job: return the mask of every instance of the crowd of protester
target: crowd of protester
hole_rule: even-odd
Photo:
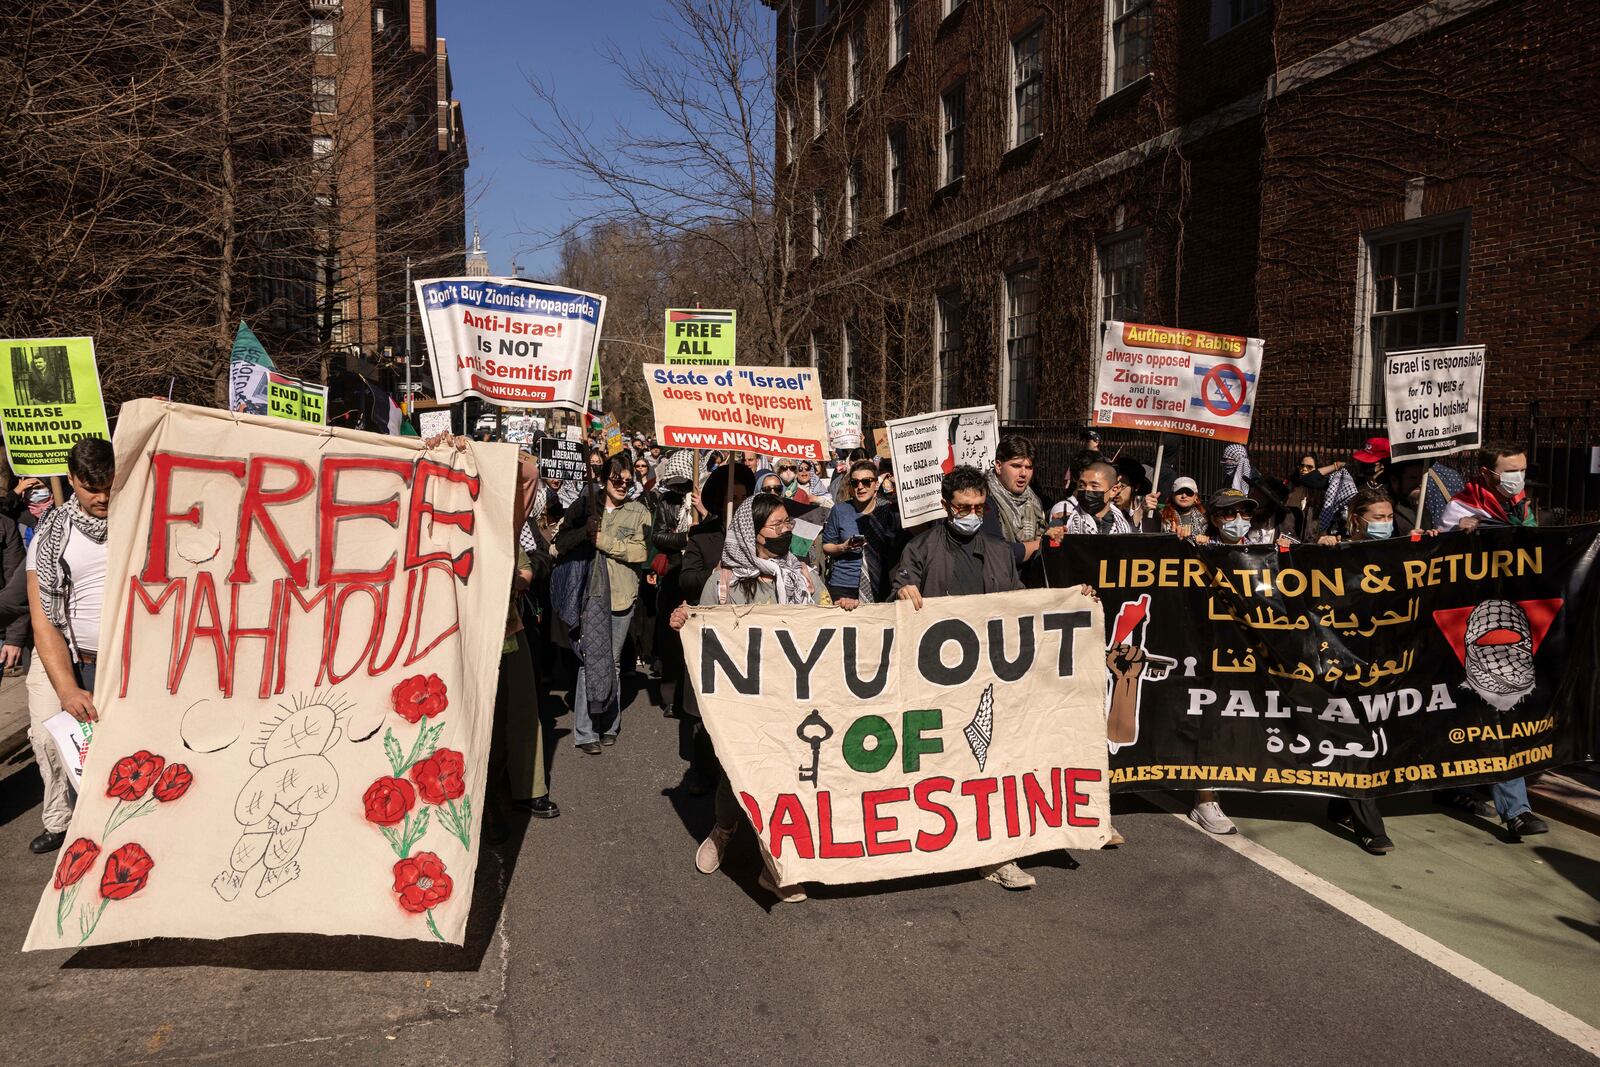
[[[1217,470],[1160,473],[1126,456],[1103,452],[1098,437],[1089,433],[1056,492],[1038,483],[1036,448],[1023,436],[1003,436],[990,471],[958,466],[943,479],[944,521],[910,529],[901,525],[891,464],[858,448],[825,463],[740,453],[672,451],[636,436],[614,455],[593,439],[584,483],[541,480],[532,455],[522,458],[516,514],[518,554],[508,608],[493,735],[488,833],[501,835],[517,811],[540,819],[560,816],[549,790],[553,719],[570,711],[575,752],[596,758],[621,741],[626,712],[638,690],[679,723],[684,793],[715,796],[715,824],[694,858],[702,873],[716,871],[743,820],[695,707],[678,635],[690,604],[814,604],[849,610],[868,603],[990,593],[1044,585],[1044,550],[1070,537],[1138,534],[1181,538],[1198,545],[1338,545],[1433,531],[1536,524],[1523,449],[1497,445],[1438,464],[1416,485],[1397,475],[1383,437],[1333,461],[1307,451],[1281,477],[1256,470],[1245,447],[1229,446]],[[90,721],[106,557],[106,519],[115,460],[108,442],[89,440],[75,445],[69,459],[71,492],[57,499],[39,479],[18,479],[0,504],[1,668],[26,671],[32,747],[45,782],[42,832],[30,845],[39,854],[60,848],[74,802],[70,783],[44,722],[61,710]],[[1519,778],[1493,786],[1490,800],[1466,790],[1437,794],[1439,802],[1500,818],[1518,836],[1544,832]],[[1328,813],[1373,854],[1392,851],[1376,801],[1333,802]],[[1203,790],[1193,796],[1189,818],[1214,835],[1237,832],[1216,793]],[[981,873],[1009,890],[1031,887],[1033,877],[1011,862]],[[782,901],[803,900],[804,887],[776,885],[766,872],[761,883]]]

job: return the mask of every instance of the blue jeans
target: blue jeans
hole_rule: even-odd
[[[614,736],[620,732],[620,699],[621,681],[618,666],[623,645],[627,637],[634,606],[626,611],[620,614],[613,612],[611,618],[611,658],[613,669],[613,692],[604,709],[592,715],[588,700],[586,671],[580,654],[580,665],[573,693],[574,741],[576,746],[599,741],[602,734]],[[580,648],[583,639],[580,634],[579,641]]]
[[[1497,814],[1505,822],[1509,822],[1520,814],[1531,811],[1525,779],[1518,777],[1507,781],[1493,784],[1490,788]]]
[[[94,690],[97,663],[85,663],[75,661],[73,667],[79,683],[81,687],[92,694]]]

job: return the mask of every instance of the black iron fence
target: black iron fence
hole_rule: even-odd
[[[1538,414],[1537,409],[1487,419],[1485,439],[1522,445],[1529,453],[1531,491],[1539,505],[1541,522],[1554,526],[1600,520],[1600,474],[1593,473],[1600,464],[1600,408],[1599,404],[1581,412],[1551,416]],[[1248,449],[1253,466],[1261,473],[1284,479],[1295,470],[1300,455],[1314,454],[1320,463],[1347,458],[1370,438],[1388,436],[1382,415],[1353,415],[1343,406],[1280,406],[1255,415]],[[1221,456],[1226,443],[1201,438],[1108,427],[1093,427],[1101,436],[1101,451],[1107,456],[1130,455],[1153,467],[1159,446],[1164,445],[1162,483],[1182,474],[1195,478],[1203,492],[1220,486],[1222,478]],[[1073,458],[1084,448],[1084,433],[1091,428],[1088,423],[1068,420],[1031,420],[1006,425],[1002,432],[1023,434],[1031,439],[1038,454],[1036,478],[1041,485],[1060,486]],[[1399,465],[1404,487],[1419,483],[1426,464],[1415,461]]]

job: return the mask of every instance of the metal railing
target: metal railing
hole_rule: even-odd
[[[1562,415],[1541,415],[1536,406],[1526,411],[1486,418],[1485,440],[1521,445],[1529,451],[1530,491],[1538,504],[1541,522],[1554,526],[1600,520],[1600,474],[1594,474],[1600,442],[1600,404]],[[1105,456],[1130,455],[1147,465],[1154,465],[1158,445],[1164,441],[1163,476],[1193,476],[1205,493],[1222,483],[1221,455],[1227,443],[1200,438],[1090,425],[1087,420],[1030,420],[1005,424],[1001,433],[1019,433],[1031,439],[1036,451],[1036,481],[1052,488],[1060,486],[1072,460],[1083,448],[1083,434],[1092,427],[1101,435],[1101,451]],[[1370,438],[1388,436],[1382,415],[1353,414],[1343,407],[1306,405],[1266,409],[1255,415],[1248,447],[1253,466],[1261,474],[1283,479],[1294,471],[1300,455],[1313,453],[1321,463],[1348,458]],[[1425,463],[1417,461],[1400,465],[1404,485],[1419,482]]]

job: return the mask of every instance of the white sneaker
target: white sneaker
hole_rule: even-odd
[[[985,879],[996,883],[1008,890],[1018,891],[1030,889],[1037,884],[1037,879],[1020,868],[1016,862],[1009,862],[1004,864],[982,869]]]
[[[728,844],[736,827],[725,829],[713,827],[712,831],[699,846],[695,855],[695,863],[699,872],[706,875],[713,874],[719,869]]]
[[[764,866],[758,878],[758,884],[776,896],[779,903],[795,903],[807,901],[807,895],[802,885],[798,884],[778,887],[769,871]]]
[[[1189,814],[1189,818],[1207,832],[1217,835],[1227,835],[1237,833],[1235,824],[1225,815],[1218,802],[1213,801],[1196,804]]]

